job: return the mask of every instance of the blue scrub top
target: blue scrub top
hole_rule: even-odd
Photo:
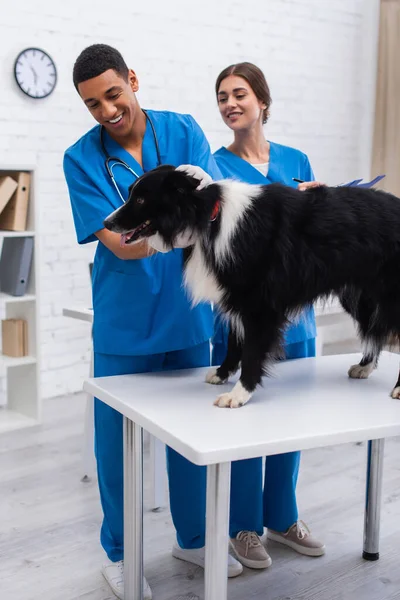
[[[251,184],[260,184],[281,183],[293,187],[297,187],[297,183],[293,181],[292,177],[306,181],[314,181],[314,175],[307,156],[303,153],[293,148],[270,142],[270,158],[267,178],[248,162],[229,151],[224,147],[220,148],[214,155],[218,166],[224,178],[231,178]],[[285,333],[285,344],[291,344],[301,342],[316,337],[316,328],[314,312],[312,307],[303,312],[287,329]],[[216,313],[213,343],[226,343],[227,337],[226,325],[220,319]]]
[[[175,250],[165,254],[159,253],[145,259],[123,260],[118,258],[100,242],[98,242],[93,269],[93,307],[94,311],[93,334],[94,352],[117,355],[148,355],[183,349],[202,343],[212,336],[213,323],[211,307],[207,304],[201,304],[192,309],[189,297],[184,290],[182,276],[182,250]],[[105,169],[105,158],[100,145],[100,126],[96,125],[65,152],[64,171],[69,191],[78,243],[83,244],[98,240],[94,233],[104,227],[103,220],[122,203]],[[216,180],[221,177],[203,132],[191,116],[162,111],[148,110],[148,114],[155,128],[163,164],[191,164],[200,166]],[[157,154],[151,127],[147,122],[143,145],[143,170],[135,159],[104,131],[104,140],[108,154],[122,159],[139,175],[157,166]],[[128,188],[136,178],[124,167],[116,166],[114,170],[115,179],[124,198],[128,198]]]

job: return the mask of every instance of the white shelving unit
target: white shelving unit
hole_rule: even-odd
[[[24,296],[16,296],[0,293],[0,311],[3,318],[17,318],[26,319],[28,326],[28,341],[29,355],[19,358],[15,358],[0,354],[0,376],[4,379],[5,401],[0,407],[0,433],[38,424],[41,420],[40,369],[39,314],[39,268],[40,260],[38,227],[39,223],[37,207],[35,201],[35,176],[34,167],[25,165],[8,165],[0,164],[0,176],[20,171],[26,171],[31,174],[30,191],[27,224],[27,230],[21,232],[0,230],[0,247],[5,237],[33,237],[34,243],[34,251],[27,291]]]

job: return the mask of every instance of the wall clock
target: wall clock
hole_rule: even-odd
[[[38,48],[31,47],[24,50],[17,56],[14,66],[14,73],[16,81],[20,89],[27,95],[32,98],[37,99],[45,98],[51,94],[56,86],[57,78],[57,73],[55,64],[51,57],[44,51]]]

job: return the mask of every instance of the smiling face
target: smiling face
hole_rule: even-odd
[[[135,94],[139,88],[138,80],[134,71],[129,70],[127,81],[113,69],[109,69],[100,75],[79,83],[78,88],[79,93],[90,112],[97,122],[104,127],[113,138],[117,140],[126,136],[131,132],[136,119],[141,113]]]
[[[254,127],[262,125],[263,117],[263,111],[266,107],[265,103],[258,99],[247,80],[239,76],[234,75],[230,75],[221,81],[217,94],[218,105],[222,118],[232,131],[249,130]]]

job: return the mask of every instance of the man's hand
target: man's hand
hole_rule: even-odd
[[[104,228],[104,229],[95,232],[96,237],[116,256],[120,259],[127,260],[146,258],[156,253],[156,250],[149,246],[146,240],[131,244],[122,246],[120,242],[121,238],[120,234],[108,230]]]
[[[184,172],[189,175],[199,180],[199,186],[195,189],[199,191],[209,185],[213,182],[211,177],[201,168],[197,166],[191,165],[179,165],[176,170]]]

